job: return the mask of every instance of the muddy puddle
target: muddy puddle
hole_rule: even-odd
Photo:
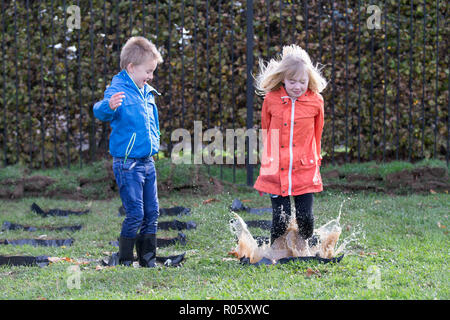
[[[357,232],[353,233],[344,239],[341,239],[342,228],[340,222],[343,202],[339,211],[338,217],[328,222],[314,230],[313,236],[309,239],[304,239],[299,235],[297,223],[294,214],[290,220],[285,234],[275,240],[273,244],[263,244],[259,246],[257,242],[250,232],[244,220],[238,214],[234,213],[234,218],[230,222],[230,226],[232,233],[238,238],[238,244],[230,253],[240,259],[245,257],[249,259],[252,264],[258,262],[264,258],[269,259],[275,264],[277,260],[284,258],[295,257],[317,257],[327,259],[331,259],[346,253],[346,249],[349,243],[356,240]]]

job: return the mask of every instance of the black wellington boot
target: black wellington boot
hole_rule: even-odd
[[[157,241],[156,234],[148,234],[142,235],[140,234],[136,242],[136,249],[140,266],[143,267],[147,267],[151,268],[156,267],[156,251]]]
[[[119,264],[129,266],[131,266],[133,262],[133,250],[136,240],[136,238],[128,238],[121,236],[119,238]]]

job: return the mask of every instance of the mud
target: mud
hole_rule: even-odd
[[[444,192],[450,190],[450,183],[448,174],[446,168],[436,168],[424,167],[422,168],[418,168],[411,170],[405,170],[391,174],[386,177],[386,180],[390,188],[403,189],[407,190],[409,189],[415,192],[429,192],[433,190],[437,192]]]
[[[271,244],[262,243],[254,238],[249,231],[247,225],[240,216],[234,213],[235,218],[230,223],[231,231],[236,235],[238,244],[230,253],[240,259],[244,259],[251,264],[258,264],[261,260],[263,264],[277,264],[282,259],[301,258],[317,258],[323,261],[330,261],[343,259],[337,255],[343,254],[347,244],[353,239],[349,238],[343,240],[338,247],[338,244],[342,230],[340,223],[341,211],[340,209],[339,216],[318,228],[314,230],[313,236],[309,239],[304,239],[299,235],[298,228],[295,217],[292,217],[285,233]]]
[[[407,169],[387,175],[384,179],[379,175],[349,174],[341,174],[338,170],[334,170],[327,172],[321,174],[324,182],[324,189],[336,189],[345,192],[362,191],[366,191],[393,194],[417,193],[421,194],[433,192],[448,192],[450,189],[450,181],[448,173],[445,168],[434,167],[420,167],[411,170]]]

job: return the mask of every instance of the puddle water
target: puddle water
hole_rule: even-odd
[[[250,259],[250,263],[255,263],[264,258],[270,259],[274,262],[279,259],[289,257],[306,257],[316,256],[329,259],[333,258],[345,252],[346,246],[351,242],[355,240],[358,233],[354,232],[345,239],[341,240],[338,246],[342,230],[340,223],[342,208],[345,201],[342,202],[338,217],[315,229],[313,235],[318,239],[311,247],[307,240],[303,239],[299,234],[295,216],[290,219],[288,227],[285,234],[275,240],[273,244],[269,245],[265,244],[258,246],[257,242],[250,233],[246,224],[240,216],[234,213],[235,218],[229,222],[231,230],[236,236],[238,240],[238,245],[230,252],[238,258],[246,257]]]

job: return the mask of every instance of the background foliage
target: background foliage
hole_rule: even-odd
[[[246,121],[246,1],[46,1],[2,1],[0,78],[3,82],[0,97],[0,139],[1,155],[4,165],[21,162],[33,167],[48,167],[86,162],[107,156],[109,125],[93,119],[92,105],[102,98],[105,87],[118,72],[120,48],[130,36],[144,35],[157,44],[165,61],[158,69],[154,85],[163,95],[158,101],[164,145],[169,144],[171,130],[182,127],[192,130],[194,120],[202,120],[204,128],[244,128]],[[257,71],[258,58],[267,59],[279,53],[282,45],[296,43],[306,48],[314,62],[322,63],[324,76],[331,82],[324,92],[326,119],[323,142],[326,160],[346,154],[350,160],[382,159],[385,150],[385,159],[417,159],[433,157],[444,158],[448,151],[448,41],[447,2],[440,2],[438,11],[434,1],[413,1],[412,33],[410,23],[411,1],[374,1],[382,10],[381,29],[369,30],[367,25],[369,1],[360,1],[360,15],[354,2],[346,10],[345,1],[309,1],[307,10],[304,1],[272,1],[254,0],[254,7],[254,75]],[[72,4],[80,6],[81,28],[72,30],[67,28],[65,9]],[[254,108],[254,125],[259,126],[262,98],[256,97]],[[387,32],[385,37],[385,15],[387,19]],[[426,15],[425,31],[422,23]],[[397,47],[397,29],[400,41]]]

